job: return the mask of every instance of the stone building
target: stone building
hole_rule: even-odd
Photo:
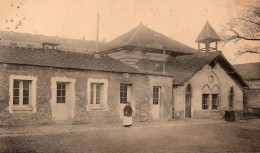
[[[101,53],[108,55],[129,65],[136,68],[141,71],[150,72],[160,72],[172,75],[174,79],[172,84],[173,112],[173,118],[187,118],[216,117],[222,117],[225,110],[235,110],[238,114],[242,115],[243,109],[243,87],[248,87],[239,74],[236,73],[233,67],[225,58],[222,53],[217,50],[217,43],[220,39],[217,34],[207,21],[196,41],[198,44],[198,51],[165,36],[141,24],[127,33],[105,44],[101,50]],[[210,47],[211,43],[215,43],[215,47]]]
[[[243,78],[245,80],[249,87],[248,89],[244,89],[244,112],[247,114],[255,115],[260,116],[260,62],[256,62],[258,63],[251,63],[234,65],[234,67],[237,71]]]
[[[82,122],[86,123],[101,122],[109,123],[114,122],[119,122],[122,117],[122,110],[126,102],[130,101],[134,111],[133,116],[134,121],[170,120],[174,118],[199,118],[206,117],[211,118],[222,117],[225,110],[234,110],[240,115],[243,109],[243,95],[242,88],[247,86],[240,75],[236,73],[233,67],[217,49],[210,47],[210,43],[219,41],[219,37],[207,22],[197,40],[198,44],[205,44],[205,48],[194,49],[167,37],[141,24],[129,32],[107,43],[101,47],[99,52],[92,55],[80,53],[45,49],[33,49],[0,47],[0,112],[2,124],[48,124],[54,121]]]

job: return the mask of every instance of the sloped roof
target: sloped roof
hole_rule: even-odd
[[[207,39],[211,42],[213,41],[217,41],[221,40],[220,38],[212,27],[208,22],[209,21],[207,21],[199,35],[196,40],[196,42],[205,42],[206,38]]]
[[[200,70],[207,64],[209,64],[214,60],[218,61],[219,64],[229,72],[230,72],[231,77],[239,82],[243,86],[247,86],[243,79],[242,78],[238,73],[234,72],[234,68],[232,66],[225,58],[222,54],[221,52],[212,52],[208,53],[201,53],[197,54],[189,55],[178,56],[171,59],[166,62],[166,73],[172,74],[174,76],[174,80],[173,85],[181,85],[185,82],[191,78]]]
[[[108,56],[101,56],[100,58],[96,58],[92,55],[73,52],[68,52],[53,50],[38,50],[18,49],[0,48],[0,63],[28,65],[41,66],[61,68],[78,69],[86,70],[105,71],[113,72],[136,73],[141,73],[136,69],[112,58]]]
[[[166,51],[174,52],[179,53],[186,53],[190,54],[195,53],[198,51],[194,49],[181,43],[174,40],[151,29],[145,26],[141,23],[137,27],[126,33],[107,43],[102,47],[100,48],[100,52],[104,52],[118,48],[129,46],[146,48],[163,50],[165,48]]]
[[[241,64],[233,65],[234,67],[241,76],[246,80],[253,80],[260,79],[260,62],[255,62],[257,63],[253,63]]]

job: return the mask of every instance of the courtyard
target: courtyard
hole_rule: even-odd
[[[97,125],[94,127],[85,128],[82,130],[74,130],[59,132],[58,128],[63,126],[49,126],[48,128],[57,130],[56,132],[32,134],[28,133],[22,134],[9,134],[0,136],[0,151],[3,152],[107,152],[105,153],[114,152],[260,152],[260,120],[248,120],[236,122],[226,122],[222,120],[213,121],[200,119],[202,120],[185,120],[162,122],[138,123],[132,127],[128,128],[121,127],[121,125],[101,126]],[[64,126],[69,128],[69,125]],[[75,129],[76,126],[72,127]]]

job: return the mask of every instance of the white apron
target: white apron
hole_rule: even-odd
[[[123,116],[123,123],[124,127],[126,125],[132,125],[132,117],[130,116]]]

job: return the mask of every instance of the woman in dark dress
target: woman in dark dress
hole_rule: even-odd
[[[124,111],[123,126],[126,127],[132,126],[132,107],[130,106],[130,102],[127,102],[125,107],[124,108],[123,113]]]

